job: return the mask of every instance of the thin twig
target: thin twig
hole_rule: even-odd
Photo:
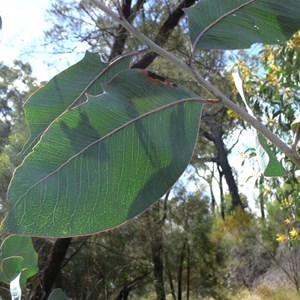
[[[102,2],[98,0],[85,0],[85,2],[92,3],[108,15],[115,21],[123,26],[132,34],[141,41],[147,45],[155,52],[169,61],[173,63],[195,79],[199,83],[202,85],[214,95],[221,101],[223,105],[230,109],[239,115],[249,124],[264,135],[264,136],[276,146],[296,165],[300,167],[300,157],[292,151],[293,150],[289,147],[280,139],[275,135],[265,126],[261,123],[255,118],[250,115],[242,108],[236,104],[220,91],[212,84],[203,77],[196,68],[188,64],[179,58],[159,46],[146,36],[131,25],[128,21],[121,18],[114,12]]]

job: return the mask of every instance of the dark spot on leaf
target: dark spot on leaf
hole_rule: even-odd
[[[143,70],[142,72],[151,83],[156,84],[161,84],[165,86],[172,87],[177,87],[177,84],[169,80],[162,76],[155,73],[149,71]]]

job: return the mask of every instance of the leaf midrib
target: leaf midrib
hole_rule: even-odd
[[[121,60],[128,57],[130,55],[125,55],[121,57],[116,59],[106,67],[96,76],[91,80],[83,90],[69,106],[64,109],[62,113],[61,113],[43,130],[38,134],[26,148],[22,150],[22,153],[26,153],[33,145],[35,145],[38,140],[41,139],[45,132],[47,132],[52,125],[62,116],[67,112],[80,106],[88,101],[88,100],[84,101],[76,106],[76,102],[78,102],[80,98],[84,96],[89,88],[102,76],[107,72],[108,72],[110,68]],[[118,75],[117,73],[116,75],[111,78],[107,83],[111,81],[114,77]]]
[[[66,161],[53,171],[38,181],[27,189],[16,201],[11,209],[12,210],[27,193],[45,180],[50,177],[54,174],[58,172],[69,163],[90,148],[96,144],[108,138],[118,132],[124,129],[134,123],[150,115],[164,110],[176,105],[189,102],[198,102],[205,103],[207,99],[199,98],[186,98],[178,100],[177,100],[173,102],[165,104],[148,112],[144,113],[141,115],[136,117],[120,126],[114,129],[107,134],[86,146],[68,159]]]
[[[203,30],[199,34],[196,38],[192,46],[192,55],[193,57],[196,50],[197,44],[198,44],[200,39],[202,38],[205,33],[209,31],[209,30],[220,22],[227,17],[239,10],[251,4],[258,0],[249,0],[249,1],[240,5],[228,12],[223,15],[210,24]]]

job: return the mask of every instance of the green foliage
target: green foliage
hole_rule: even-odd
[[[20,283],[21,288],[24,288],[28,279],[33,276],[38,272],[38,268],[37,264],[38,256],[33,247],[31,238],[29,237],[14,235],[9,235],[3,242],[1,246],[1,265],[0,280],[8,284],[21,272]]]
[[[243,76],[246,80],[244,85],[255,113],[261,116],[262,120],[267,124],[272,131],[283,138],[283,140],[292,145],[292,151],[296,151],[298,142],[297,135],[297,122],[299,95],[299,70],[298,66],[300,61],[300,33],[298,32],[285,44],[274,46],[264,46],[260,54],[263,58],[260,70],[253,67],[249,67],[243,66]],[[290,232],[296,232],[292,229],[299,230],[299,181],[294,167],[283,157],[282,161],[284,162],[290,174],[281,181],[274,179],[266,183],[270,188],[266,198],[268,213],[268,220],[278,231],[277,241],[288,241],[295,245],[295,239],[292,239]]]
[[[165,248],[168,254],[167,267],[173,274],[178,272],[180,257],[184,248],[183,282],[189,282],[191,291],[196,291],[196,294],[203,297],[212,296],[218,299],[226,299],[228,295],[228,290],[226,280],[226,270],[224,253],[222,245],[219,240],[211,238],[214,233],[214,219],[209,209],[209,204],[206,198],[200,193],[190,194],[185,190],[180,190],[168,205],[169,210],[168,221],[165,226]],[[191,272],[190,279],[189,276],[186,272]]]
[[[260,69],[255,66],[247,65],[241,61],[239,64],[242,71],[242,76],[244,80],[244,86],[250,102],[255,114],[260,117],[264,123],[268,125],[271,130],[279,136],[283,138],[285,142],[292,144],[293,137],[292,136],[291,126],[298,116],[299,88],[300,42],[300,33],[296,32],[286,44],[271,46],[264,45],[259,54],[262,58]]]
[[[272,255],[274,249],[267,242],[275,237],[267,235],[268,230],[264,224],[260,224],[258,220],[254,216],[239,209],[228,214],[227,215],[225,221],[220,218],[216,218],[212,235],[212,240],[218,241],[226,255],[226,264],[228,272],[228,284],[231,289],[235,291],[244,286],[251,287],[258,278],[268,271],[273,262]]]
[[[210,56],[219,57],[215,52],[195,53],[196,48],[234,48],[247,47],[256,42],[274,43],[286,39],[299,28],[299,3],[288,1],[283,4],[277,0],[238,1],[202,0],[188,10],[193,46],[190,54],[180,53],[179,57],[189,58],[188,63],[157,47],[157,53],[173,62],[180,70],[195,78],[200,87],[191,84],[188,76],[182,79],[202,96],[148,71],[129,70],[129,58],[124,57],[109,64],[101,63],[97,54],[87,53],[82,61],[59,74],[35,94],[25,105],[31,136],[24,150],[25,158],[22,164],[16,171],[8,193],[10,211],[4,223],[4,228],[21,234],[64,237],[93,234],[116,226],[138,215],[168,191],[188,165],[196,142],[203,102],[217,104],[204,118],[208,129],[206,135],[220,141],[229,132],[228,125],[238,124],[232,119],[226,121],[226,108],[220,108],[219,103],[229,107],[233,103],[206,81],[208,77],[228,92],[228,80],[223,80],[226,70],[216,68],[219,73],[205,72],[205,79],[198,75],[198,60],[212,61]],[[75,255],[82,245],[82,256],[75,261],[66,260],[67,268],[62,272],[65,277],[82,283],[70,289],[72,298],[90,298],[96,295],[119,299],[131,293],[138,297],[159,289],[180,299],[183,294],[224,299],[230,296],[229,290],[245,284],[250,287],[270,266],[273,253],[264,247],[263,242],[274,239],[267,229],[241,207],[235,211],[227,210],[225,220],[212,215],[202,194],[193,195],[179,192],[172,201],[160,201],[139,218],[101,236],[77,239],[72,246]],[[136,6],[145,4],[138,0],[131,15],[140,17],[127,19],[141,28],[153,26],[170,7],[159,10],[160,3],[156,2],[152,12],[147,15],[150,5],[145,5],[140,15]],[[13,256],[2,259],[2,269],[9,280],[22,270],[25,257],[13,252]],[[114,38],[119,39],[125,32],[115,25],[110,34],[105,25],[109,18],[95,10],[90,14],[100,16],[92,20],[104,29],[109,45]],[[3,181],[10,175],[12,164],[6,162],[15,155],[10,146],[6,147],[0,162],[5,169]],[[258,136],[274,167],[276,148],[270,147],[263,136]],[[264,107],[267,118],[270,104],[261,104],[258,97],[252,97],[255,112]],[[5,146],[11,129],[5,122],[0,126]],[[186,39],[182,35],[185,30],[175,32],[179,37],[175,44],[187,49]],[[267,167],[267,175],[276,176],[285,173],[277,165],[273,168]],[[146,29],[160,46],[168,33],[156,39],[156,30]],[[258,121],[253,121],[236,107],[236,111],[259,130]],[[279,81],[287,69],[282,68],[276,77],[285,91],[286,81]],[[217,163],[221,185],[224,169],[214,156],[211,160]],[[281,118],[290,121],[296,106],[287,105],[289,116]],[[140,49],[141,45],[131,39],[127,49]],[[86,2],[82,2],[75,7],[81,17]],[[67,15],[73,9],[71,5],[59,12],[60,16]],[[80,18],[72,18],[81,35]],[[66,298],[59,289],[50,296]],[[287,50],[288,61],[292,63],[295,54]],[[10,114],[10,107],[3,101],[3,111]],[[288,79],[297,87],[297,75]],[[17,130],[10,140],[20,141]],[[89,1],[89,8],[95,7],[90,3],[106,5],[98,1]],[[291,237],[298,237],[298,230],[293,228]],[[54,34],[61,34],[64,26],[59,26]],[[169,73],[176,78],[177,69],[173,68]],[[212,197],[213,174],[209,178]],[[155,67],[165,73],[164,64]],[[126,23],[125,17],[114,21]],[[224,148],[224,158],[231,151]],[[125,46],[112,54],[125,50]],[[214,117],[220,113],[220,121]],[[74,245],[82,241],[79,248]],[[290,157],[290,151],[283,151]],[[273,90],[271,95],[279,95]]]
[[[131,299],[146,299],[147,294],[149,299],[156,298],[153,294],[155,278],[153,268],[153,256],[158,257],[160,252],[163,265],[164,286],[167,294],[171,294],[171,282],[175,292],[178,296],[178,285],[182,287],[182,295],[184,295],[188,284],[192,295],[200,295],[204,296],[213,295],[218,299],[226,299],[225,295],[229,293],[226,285],[224,259],[222,246],[219,241],[211,240],[211,233],[213,226],[213,220],[207,199],[200,193],[190,194],[185,191],[181,191],[170,200],[159,200],[146,212],[122,226],[106,233],[86,238],[73,239],[70,253],[75,252],[77,248],[83,245],[79,254],[62,270],[64,291],[72,298],[79,299],[105,297],[105,293],[114,300],[121,291],[131,287],[130,294]],[[182,267],[182,282],[179,282],[178,275]],[[76,281],[76,287],[71,283]],[[159,252],[157,245],[161,247]]]
[[[257,293],[261,298],[263,300],[267,300],[271,299],[278,300],[286,300],[287,294],[289,299],[290,300],[298,300],[299,298],[299,293],[293,289],[294,288],[288,286],[276,287],[269,286],[265,284],[266,285],[261,285],[257,287]]]
[[[31,68],[29,64],[25,64],[19,61],[15,61],[12,67],[8,66],[0,62],[0,120],[0,167],[1,171],[0,176],[0,189],[1,211],[1,219],[3,218],[3,214],[7,212],[6,197],[7,188],[12,176],[14,169],[21,163],[21,159],[18,154],[22,149],[24,143],[28,137],[28,132],[22,107],[29,94],[36,88],[36,81],[31,75]]]
[[[86,94],[93,95],[97,95],[102,93],[103,89],[102,85],[109,81],[122,70],[128,69],[130,60],[127,58],[119,59],[116,63],[106,64],[101,62],[98,54],[87,52],[82,60],[73,66],[56,76],[51,80],[41,89],[35,93],[25,105],[26,117],[29,127],[31,135],[27,143],[24,147],[24,153],[30,152],[41,136],[53,122],[65,112],[87,100]]]
[[[26,110],[31,136],[25,148],[25,153],[33,150],[25,159],[22,165],[16,172],[8,194],[10,209],[3,228],[19,233],[44,236],[69,236],[95,233],[115,226],[140,213],[168,190],[184,170],[190,159],[196,138],[200,112],[202,104],[193,100],[198,96],[164,79],[147,72],[128,71],[121,73],[106,86],[101,96],[88,96],[87,101],[83,98],[85,93],[96,95],[102,91],[101,83],[108,82],[124,68],[129,61],[113,63],[109,66],[102,64],[95,55],[87,54],[84,59],[56,77],[34,95],[26,104]],[[256,10],[252,11],[256,3],[248,5],[242,1],[239,8],[219,6],[219,16],[231,15],[233,19],[242,12],[244,20],[248,13],[253,17],[254,28],[261,27],[264,36],[273,37],[264,41],[271,42],[283,38],[282,34],[290,34],[299,24],[293,20],[294,13],[287,16],[288,8],[282,12],[282,22],[288,23],[288,27],[282,27],[282,23],[278,22],[271,28],[265,28],[265,19],[258,20]],[[268,16],[278,13],[278,2],[271,1],[264,9],[269,9]],[[206,2],[202,1],[189,10],[189,16],[199,14],[198,7]],[[246,31],[243,35],[253,43],[261,40],[254,38]],[[201,32],[204,30],[191,25],[191,32]],[[259,1],[256,8],[262,8],[263,3]],[[214,3],[205,3],[212,8]],[[287,31],[280,33],[279,27]],[[246,46],[239,40],[239,46]],[[206,23],[204,28],[211,29]]]
[[[268,159],[265,158],[265,154],[260,152],[258,152],[259,160],[264,160],[263,165],[265,166],[263,167],[264,173],[263,171],[264,176],[271,177],[278,177],[287,175],[287,171],[285,169],[279,162],[276,157],[276,156],[271,149],[265,137],[260,133],[258,133],[258,140],[261,146],[267,154],[268,155]],[[268,160],[267,161],[267,162],[264,161]]]
[[[293,33],[299,29],[300,25],[299,17],[300,3],[292,0],[286,1],[284,7],[281,0],[259,0],[255,1],[243,0],[228,1],[218,0],[202,0],[192,7],[185,10],[189,18],[190,32],[192,42],[194,48],[203,49],[236,49],[247,48],[255,43],[276,44],[280,41],[285,41],[289,39]]]
[[[60,289],[54,289],[50,295],[49,296],[48,300],[68,300],[71,299],[67,297],[64,292]]]
[[[0,277],[1,281],[2,281],[8,284],[16,278],[22,271],[22,269],[23,257],[17,256],[9,256],[11,257],[4,258],[2,261],[1,266],[2,272]],[[23,288],[24,286],[24,281],[23,283]]]
[[[191,157],[197,135],[199,117],[203,103],[199,101],[188,101],[197,98],[195,94],[180,86],[169,86],[141,71],[131,70],[120,74],[105,87],[105,92],[99,96],[89,97],[88,101],[64,114],[45,131],[40,142],[34,147],[34,151],[28,155],[16,172],[8,193],[8,198],[11,208],[4,226],[13,232],[44,236],[66,236],[86,234],[92,234],[118,225],[138,214],[154,202],[171,187],[184,170]]]
[[[288,286],[289,285],[279,287],[266,284],[261,284],[253,290],[246,289],[242,289],[236,293],[232,296],[231,300],[250,300],[254,299],[265,300],[286,300],[288,295],[288,300],[299,300],[299,294],[292,288],[294,287]]]
[[[197,135],[199,119],[202,106],[195,94],[165,79],[147,72],[130,71],[120,72],[128,67],[128,60],[118,60],[108,66],[100,62],[96,55],[87,53],[83,60],[57,76],[35,94],[27,103],[25,108],[31,135],[24,152],[29,154],[16,172],[8,193],[10,211],[4,223],[4,228],[19,233],[43,236],[67,236],[91,234],[114,227],[140,213],[166,192],[185,169],[191,157]],[[260,1],[253,3],[239,2],[228,8],[223,1],[213,20],[199,27],[191,23],[191,34],[197,32],[196,43],[200,39],[205,41],[204,28],[208,33],[219,26],[226,27],[227,20],[248,21],[248,16],[253,16],[252,31],[259,32],[265,39],[252,38],[250,33],[246,29],[242,30],[245,36],[251,43],[260,41],[273,42],[285,38],[299,27],[295,13],[299,8],[290,9],[288,5],[282,10],[277,2],[266,3]],[[188,11],[190,18],[206,13],[215,7],[215,3],[202,1]],[[237,32],[226,30],[234,34],[233,38],[239,46],[245,47]],[[273,20],[272,26],[265,21],[266,17]],[[210,22],[221,21],[211,29]],[[200,5],[207,5],[206,9],[198,11]],[[89,96],[85,102],[84,93],[96,96]],[[212,40],[218,40],[218,32]],[[279,18],[274,18],[274,14],[279,14]]]
[[[261,171],[265,176],[270,177],[275,177],[284,176],[288,174],[284,167],[280,164],[275,155],[271,149],[266,139],[260,132],[256,131],[255,134],[256,150],[260,166]],[[234,81],[238,91],[246,107],[249,114],[254,115],[244,94],[243,82],[238,70],[233,75]]]

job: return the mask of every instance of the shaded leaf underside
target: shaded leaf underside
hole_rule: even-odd
[[[257,43],[275,44],[279,42],[288,40],[300,27],[300,1],[289,0],[201,0],[194,6],[185,10],[189,20],[190,36],[195,48],[202,49],[236,49],[249,48],[252,44]]]
[[[147,72],[138,70],[129,70],[121,73],[106,86],[104,93],[98,96],[90,96],[88,101],[61,116],[47,130],[40,141],[16,171],[8,193],[10,211],[3,226],[8,230],[18,233],[40,236],[67,236],[93,234],[114,227],[139,214],[165,193],[176,181],[185,169],[191,157],[198,131],[202,102],[188,100],[197,97],[194,93],[180,86],[169,86],[165,83],[147,76]]]

